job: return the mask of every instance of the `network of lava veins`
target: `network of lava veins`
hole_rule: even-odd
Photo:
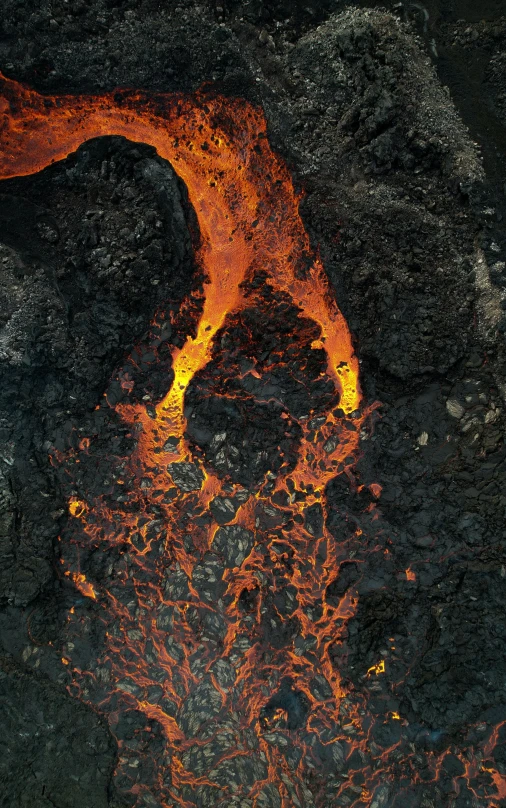
[[[63,569],[85,596],[98,601],[106,646],[100,658],[84,664],[78,653],[82,619],[77,610],[69,618],[65,662],[73,672],[72,691],[106,715],[121,747],[115,781],[136,806],[239,806],[263,808],[387,805],[387,751],[370,743],[371,718],[362,700],[349,698],[328,650],[342,639],[357,602],[355,579],[339,589],[340,566],[347,570],[346,547],[326,529],[325,487],[338,473],[352,477],[362,422],[357,363],[347,325],[330,292],[321,262],[312,255],[288,169],[269,147],[263,113],[244,101],[202,96],[188,97],[121,91],[108,95],[45,97],[3,78],[1,178],[30,174],[68,155],[88,138],[112,134],[153,145],[183,179],[198,219],[201,241],[197,259],[206,276],[203,308],[196,333],[172,351],[173,383],[157,406],[122,402],[114,407],[134,440],[134,449],[110,470],[121,497],[72,495],[68,533],[62,537]],[[208,451],[197,453],[198,427],[185,423],[185,397],[191,383],[218,359],[232,324],[249,337],[252,311],[270,311],[295,317],[297,339],[306,340],[305,357],[316,356],[319,381],[326,387],[317,407],[305,414],[290,412],[288,401],[272,400],[264,377],[272,360],[241,343],[235,372],[254,419],[261,410],[276,419],[271,431],[280,441],[277,466],[252,475],[250,486],[230,471],[240,450],[222,430],[209,437]],[[96,581],[80,569],[79,558],[82,550],[97,550],[109,565],[108,576]],[[232,372],[221,383],[210,373],[209,392],[238,408]],[[360,756],[357,777],[340,776],[351,753]],[[80,455],[63,458],[69,474]],[[81,459],[90,452],[90,439],[81,440]],[[125,715],[129,717],[130,734],[118,729]],[[373,679],[384,671],[381,662],[368,672]],[[374,499],[380,486],[371,486]]]

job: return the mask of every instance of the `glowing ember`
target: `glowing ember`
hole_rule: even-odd
[[[70,570],[66,570],[64,574],[72,580],[78,590],[86,597],[96,600],[97,596],[93,587],[87,580],[85,575],[81,573],[71,572]]]
[[[374,665],[369,668],[367,672],[368,675],[377,675],[385,672],[385,662],[386,661],[382,660],[381,661]]]
[[[70,514],[75,517],[80,517],[85,514],[86,508],[86,504],[83,502],[73,497],[71,497],[69,501],[68,509]]]

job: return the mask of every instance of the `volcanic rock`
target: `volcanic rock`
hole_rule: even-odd
[[[224,527],[219,528],[214,537],[213,542],[213,549],[224,557],[226,567],[239,567],[248,555],[252,548],[254,540],[254,535],[248,530],[238,525],[229,525]]]
[[[195,737],[203,723],[211,719],[218,714],[221,708],[221,698],[219,694],[215,689],[210,681],[204,681],[191,693],[185,701],[179,713],[178,722],[181,728],[188,737]]]
[[[140,424],[123,422],[114,407],[141,403],[153,422],[172,381],[171,348],[194,334],[203,303],[204,283],[192,257],[202,242],[185,188],[153,149],[121,138],[99,138],[37,175],[3,181],[0,195],[0,596],[3,649],[9,648],[16,663],[5,663],[0,684],[10,708],[0,734],[4,740],[4,802],[10,806],[169,804],[279,808],[282,794],[293,805],[352,806],[368,792],[372,808],[493,806],[504,774],[504,21],[488,0],[469,17],[469,4],[385,2],[394,15],[355,2],[5,4],[2,17],[2,70],[44,92],[91,92],[119,87],[245,96],[265,110],[269,141],[289,164],[312,249],[318,249],[361,360],[365,404],[381,403],[361,423],[361,461],[336,465],[334,478],[308,507],[297,486],[274,487],[295,469],[305,426],[339,403],[313,321],[302,318],[288,295],[275,296],[259,270],[242,288],[249,306],[229,314],[218,334],[211,360],[193,379],[186,396],[187,436],[196,462],[167,463],[178,449],[178,436],[159,442],[160,466],[175,485],[159,491],[151,485],[159,470],[130,474]],[[243,712],[219,716],[225,696],[238,701],[248,669],[273,671],[273,678],[256,682],[263,701],[258,719],[268,747],[284,761],[280,783],[263,783],[253,800],[249,789],[267,777],[263,755],[240,724]],[[94,713],[67,695],[68,668],[90,669],[79,696],[96,709],[100,703],[122,745],[116,764],[113,738]],[[158,721],[131,705],[144,700],[162,709],[170,731],[198,740],[175,763]],[[332,711],[333,720],[320,727],[321,705],[332,699],[328,674],[317,673],[322,647],[347,694]],[[169,685],[154,642],[139,629],[149,607],[155,620],[142,626],[164,632],[163,648],[180,668]],[[278,660],[290,654],[309,669],[307,693],[277,673]],[[116,692],[107,692],[112,671],[101,660],[107,630],[123,653]],[[233,482],[255,497],[255,536],[234,521],[241,499]],[[198,503],[205,472],[212,468],[225,485],[206,509]],[[255,542],[265,563],[252,579],[236,580],[232,571],[244,563]],[[93,507],[86,527],[68,511],[69,499],[110,507],[109,522]],[[321,590],[307,595],[304,565],[317,543]],[[106,584],[126,618],[105,626],[101,587]],[[173,774],[183,762],[204,784],[171,793]],[[224,649],[231,602],[239,615],[231,647]],[[161,532],[167,509],[176,514],[175,540]],[[338,432],[325,436],[326,464],[339,446]],[[389,781],[369,785],[368,771],[381,767]],[[82,549],[75,580],[61,573]],[[439,81],[436,67],[464,116],[466,127]],[[367,715],[368,737],[358,737],[357,716]],[[175,545],[187,554],[183,569],[170,556]],[[354,615],[341,622],[338,610],[351,602]],[[187,684],[184,636],[191,646]],[[320,635],[321,620],[336,620]]]
[[[189,492],[199,490],[202,486],[204,479],[204,475],[202,471],[196,464],[188,462],[178,462],[169,464],[167,468],[174,482],[179,489],[184,492]]]
[[[0,768],[3,792],[1,802],[5,805],[42,806],[60,805],[64,808],[88,808],[91,799],[96,808],[105,808],[109,805],[108,784],[114,763],[113,741],[107,729],[94,713],[67,695],[65,691],[44,679],[34,677],[16,667],[9,659],[2,658],[0,665],[0,701],[9,708],[2,711],[2,753]],[[35,728],[37,732],[37,745],[27,747],[26,740]],[[61,766],[54,767],[55,755],[60,762]]]

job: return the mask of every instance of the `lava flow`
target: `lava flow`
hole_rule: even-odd
[[[252,806],[270,808],[385,805],[386,750],[380,750],[373,762],[368,733],[372,722],[360,699],[350,699],[328,650],[342,639],[358,601],[354,582],[337,599],[326,596],[346,559],[346,541],[338,542],[326,527],[325,486],[339,473],[351,483],[362,422],[357,363],[347,325],[332,296],[321,262],[312,255],[288,169],[269,147],[263,113],[244,101],[202,96],[150,95],[126,90],[99,96],[43,96],[3,78],[1,178],[33,173],[67,156],[86,140],[102,135],[119,135],[154,146],[184,181],[199,224],[201,241],[196,260],[206,276],[203,308],[195,335],[171,350],[174,379],[157,407],[124,401],[114,407],[136,445],[127,457],[115,457],[111,475],[121,496],[91,495],[76,484],[69,500],[70,525],[62,543],[64,575],[91,601],[103,627],[105,648],[98,659],[87,659],[81,644],[87,623],[77,606],[70,616],[64,661],[72,670],[72,691],[106,715],[120,747],[115,783],[131,804],[146,806]],[[214,461],[196,447],[184,406],[191,386],[219,356],[220,346],[232,321],[245,323],[246,313],[275,305],[292,311],[307,339],[303,353],[319,360],[318,380],[331,389],[325,404],[296,417],[283,402],[276,401],[276,417],[281,425],[276,474],[271,468],[248,486],[215,458],[226,455],[227,433],[213,434]],[[250,382],[247,404],[265,408],[273,397],[254,391],[254,382],[264,376],[268,364],[251,348],[241,371]],[[80,553],[100,552],[102,575],[81,570]],[[353,749],[361,758],[354,779],[341,772]],[[94,449],[87,438],[79,449],[83,464]],[[386,669],[382,660],[366,674],[377,679]],[[78,454],[62,459],[70,476]],[[219,394],[233,404],[235,395],[224,385]],[[389,720],[402,724],[400,715],[393,710]],[[380,487],[371,485],[372,498],[379,497]]]

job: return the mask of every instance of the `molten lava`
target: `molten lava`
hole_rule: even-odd
[[[362,423],[357,363],[347,325],[333,298],[320,259],[314,258],[298,210],[298,200],[285,164],[270,150],[263,113],[244,101],[204,96],[150,95],[126,90],[100,96],[44,96],[1,78],[2,145],[0,178],[31,174],[68,155],[89,138],[114,134],[152,145],[184,181],[200,227],[201,245],[196,259],[206,275],[204,304],[196,334],[172,350],[173,383],[153,413],[142,402],[115,406],[137,441],[132,455],[118,463],[114,478],[125,492],[115,504],[105,497],[69,497],[70,533],[62,545],[66,575],[85,597],[96,599],[105,629],[106,651],[87,669],[72,655],[80,634],[79,610],[69,614],[71,643],[64,649],[63,664],[73,666],[73,691],[107,715],[114,733],[123,711],[130,709],[144,717],[148,735],[161,731],[162,743],[147,775],[141,753],[142,728],[130,741],[119,735],[118,786],[134,795],[140,805],[253,805],[258,808],[302,806],[357,805],[382,804],[385,773],[381,753],[373,766],[368,736],[371,719],[351,701],[329,656],[329,647],[343,640],[358,598],[354,584],[331,606],[325,592],[338,578],[346,552],[324,525],[316,531],[305,521],[310,508],[319,508],[325,517],[325,486],[339,472],[351,475]],[[284,475],[269,474],[267,484],[244,489],[198,461],[187,438],[183,403],[190,383],[210,362],[217,334],[227,328],[227,319],[256,304],[252,281],[261,274],[270,288],[299,309],[299,316],[315,323],[320,333],[308,350],[326,351],[327,375],[340,400],[317,418],[299,419],[298,462]],[[107,579],[92,582],[79,568],[79,547],[117,552]],[[351,748],[360,750],[363,770],[352,782],[338,775]],[[209,506],[218,499],[230,513],[219,524],[209,518]],[[383,659],[367,671],[368,682],[385,673]],[[93,442],[84,437],[79,452],[89,454]],[[370,492],[378,499],[382,488],[373,484]],[[122,389],[130,392],[134,383],[123,380]],[[390,718],[401,724],[397,711]]]

